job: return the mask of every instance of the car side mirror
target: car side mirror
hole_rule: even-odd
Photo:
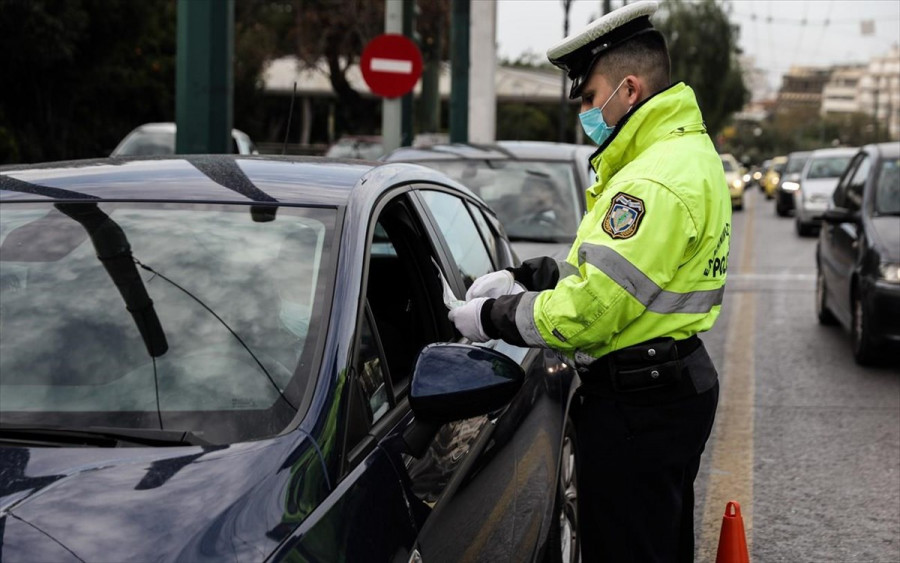
[[[416,420],[404,431],[404,440],[410,453],[418,457],[422,455],[439,427],[446,423],[486,414],[501,408],[509,403],[522,386],[525,376],[524,371],[518,363],[500,352],[477,346],[452,343],[437,343],[426,346],[419,354],[413,372],[409,395],[410,405]]]
[[[826,210],[821,217],[823,221],[830,224],[836,224],[852,222],[854,223],[858,221],[858,215],[854,212],[845,208],[838,207]]]

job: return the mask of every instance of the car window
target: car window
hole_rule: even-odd
[[[844,201],[844,206],[851,211],[858,211],[862,206],[864,189],[871,165],[871,161],[868,156],[864,156],[853,173],[847,186]]]
[[[576,179],[576,171],[569,161],[552,162],[519,160],[449,160],[445,161],[421,161],[420,163],[439,170],[448,176],[459,181],[479,196],[497,215],[511,240],[535,239],[553,242],[568,242],[574,239],[580,217],[582,194]]]
[[[495,268],[499,267],[500,260],[498,253],[498,236],[491,230],[485,217],[481,210],[467,201],[466,205],[472,215],[486,245],[491,259]]]
[[[900,159],[887,159],[882,162],[880,171],[878,175],[875,194],[875,211],[879,214],[900,214]]]
[[[790,157],[786,165],[785,174],[789,174],[800,173],[803,169],[808,159],[809,155],[803,154],[805,155],[794,155]]]
[[[131,156],[175,154],[175,135],[174,131],[139,131],[130,135],[114,153],[114,156]]]
[[[324,319],[326,288],[330,286],[331,238],[336,211],[327,209],[280,208],[273,221],[254,222],[250,207],[175,204],[107,203],[11,204],[0,209],[0,421],[79,427],[87,426],[173,428],[191,431],[209,441],[223,443],[276,434],[295,414],[312,374],[310,367],[320,340],[308,329]]]
[[[722,157],[721,159],[723,166],[725,172],[731,172],[736,170],[735,166],[732,163],[730,159]]]
[[[379,349],[369,315],[363,315],[360,331],[360,342],[356,365],[358,377],[357,382],[366,401],[366,418],[369,425],[379,420],[389,409],[389,392]]]
[[[806,174],[806,179],[839,178],[846,168],[852,157],[850,156],[844,156],[840,157],[817,157],[810,162]]]
[[[494,270],[490,257],[475,222],[461,199],[447,193],[430,190],[421,190],[421,195],[429,208],[446,240],[467,289],[478,277]]]

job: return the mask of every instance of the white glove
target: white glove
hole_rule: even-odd
[[[449,319],[454,323],[456,327],[463,336],[474,342],[485,342],[492,339],[485,334],[483,329],[480,317],[483,304],[489,299],[485,297],[481,297],[469,301],[461,306],[451,310],[448,314]]]
[[[516,282],[512,273],[506,270],[501,270],[483,275],[476,279],[466,292],[466,300],[470,301],[477,298],[482,297],[496,298],[505,295],[515,295],[526,290],[522,285]]]

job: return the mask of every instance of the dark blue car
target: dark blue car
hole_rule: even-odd
[[[447,309],[477,276],[513,264],[512,250],[495,215],[468,189],[423,166],[310,159],[221,155],[79,161],[0,168],[0,561],[390,561],[578,561],[575,449],[568,412],[578,375],[554,353],[495,342],[475,346],[462,341],[447,317]]]

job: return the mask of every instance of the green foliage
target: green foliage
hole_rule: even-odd
[[[0,63],[0,74],[4,79],[0,103],[0,162],[22,161],[27,162],[105,156],[130,129],[143,122],[153,120],[172,120],[174,113],[175,0],[0,0],[0,48],[4,54]]]
[[[730,23],[724,5],[714,0],[687,1],[683,0],[665,0],[653,23],[666,37],[670,54],[673,82],[683,81],[694,90],[709,132],[714,136],[721,131],[731,114],[740,110],[749,99],[737,59],[740,52],[737,46],[739,28]]]

